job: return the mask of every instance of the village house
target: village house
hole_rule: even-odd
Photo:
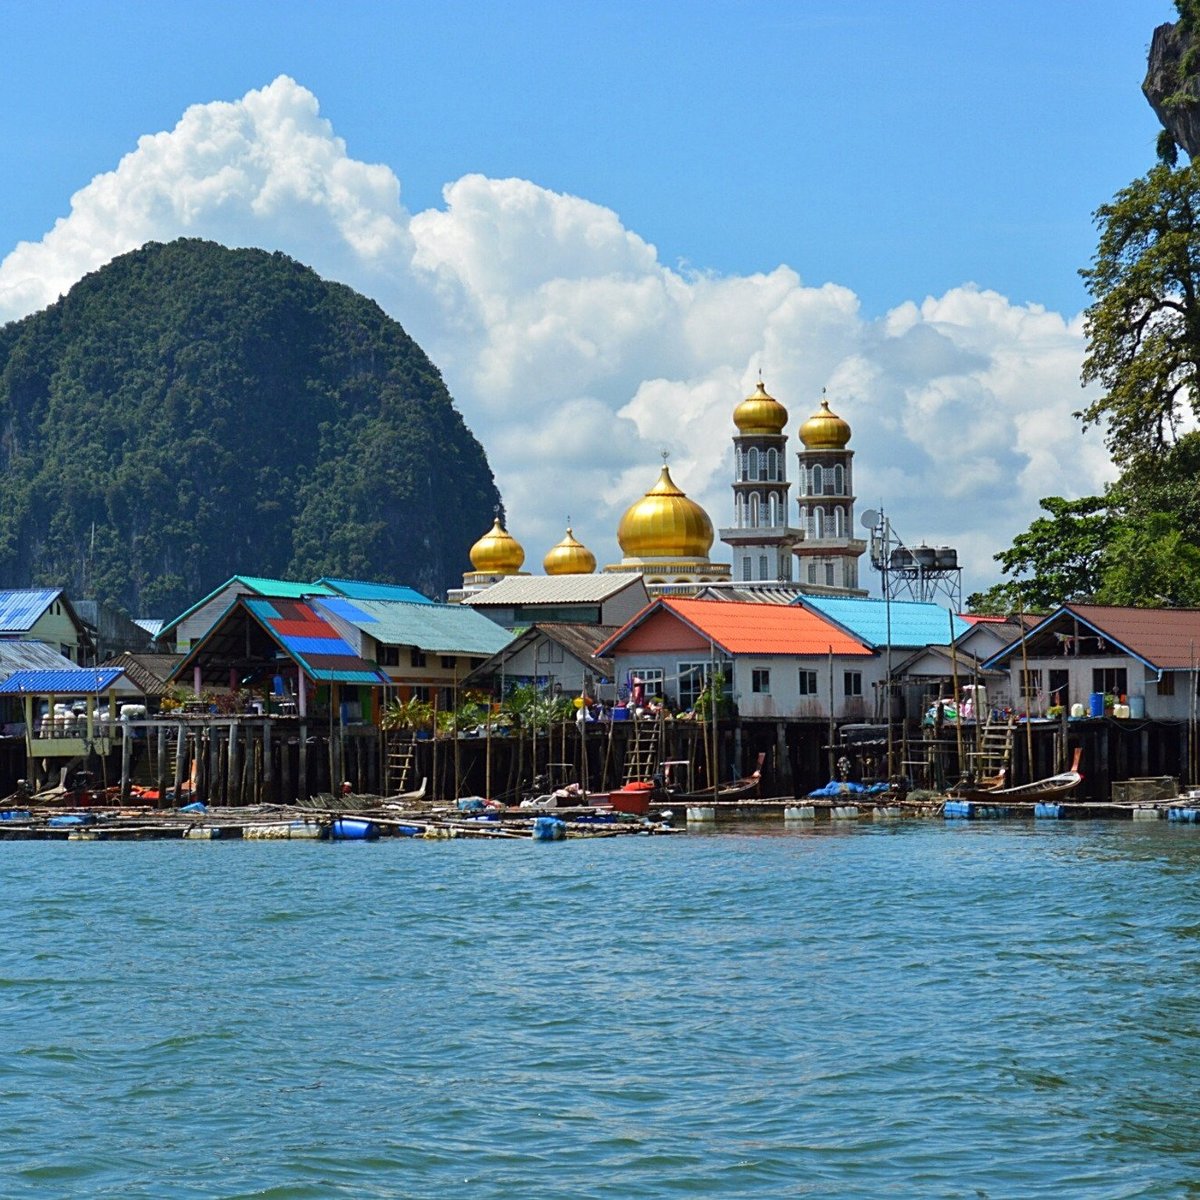
[[[642,574],[574,574],[541,576],[514,575],[464,598],[461,603],[508,629],[554,622],[619,627],[631,619],[649,603],[649,596]]]
[[[1010,675],[1010,689],[1019,709],[1037,717],[1061,710],[1079,716],[1123,715],[1170,721],[1185,721],[1194,717],[1200,657],[1200,610],[1158,609],[1071,604],[1060,607],[984,662],[984,669],[1003,669]]]
[[[42,642],[76,665],[90,663],[93,648],[86,626],[61,588],[0,591],[0,638]]]
[[[691,709],[713,674],[723,675],[723,688],[742,718],[861,720],[865,715],[864,702],[880,670],[877,656],[863,641],[804,607],[660,597],[598,648],[597,654],[612,656],[618,684],[639,681],[648,700],[657,696],[679,710]]]
[[[585,695],[591,699],[612,702],[616,700],[613,658],[595,654],[598,647],[618,631],[612,626],[582,624],[551,623],[530,626],[478,667],[466,680],[468,686],[480,686],[503,695],[517,685],[532,685],[545,692],[573,696]]]
[[[353,599],[399,600],[414,603],[433,603],[428,598],[411,588],[401,585],[355,581],[326,577],[310,583],[237,574],[172,620],[165,623],[158,632],[156,642],[163,647],[173,645],[178,652],[187,653],[242,596],[256,596],[289,600],[301,600],[307,597],[338,595]]]

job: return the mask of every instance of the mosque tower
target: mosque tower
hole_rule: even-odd
[[[859,587],[858,561],[866,549],[866,541],[854,537],[854,495],[852,473],[853,452],[847,448],[852,433],[849,424],[831,411],[823,392],[820,409],[801,426],[799,434],[803,447],[798,453],[798,517],[805,538],[795,547],[799,570],[798,584],[864,596],[867,592]]]
[[[754,393],[742,401],[732,413],[737,432],[734,438],[734,525],[720,531],[721,540],[733,549],[733,580],[738,583],[779,583],[792,581],[794,547],[804,538],[803,530],[788,526],[789,484],[786,477],[787,409],[767,392],[760,378]]]
[[[670,476],[664,453],[664,463],[657,481],[643,496],[626,510],[618,526],[617,537],[623,555],[622,562],[605,566],[604,573],[642,573],[650,596],[694,594],[709,583],[730,581],[729,564],[712,563],[708,555],[715,537],[712,523],[704,509],[680,490]]]

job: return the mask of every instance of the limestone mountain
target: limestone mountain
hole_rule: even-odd
[[[498,495],[484,452],[457,411],[438,371],[418,345],[372,301],[283,255],[186,238],[165,245],[150,243],[88,275],[48,309],[0,328],[0,588],[52,584],[121,605],[133,615],[169,617],[235,573],[315,579],[323,574],[404,582],[434,594],[458,581],[472,543],[490,524]]]

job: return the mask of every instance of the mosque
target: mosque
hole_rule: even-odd
[[[787,478],[787,408],[767,392],[761,378],[754,392],[739,403],[733,411],[733,524],[718,531],[732,562],[713,562],[710,556],[716,533],[707,512],[675,485],[665,460],[655,484],[626,510],[616,529],[622,560],[603,567],[601,574],[641,573],[650,596],[728,593],[731,599],[784,599],[803,593],[867,595],[859,585],[859,560],[867,548],[864,540],[854,538],[854,502],[850,424],[831,411],[827,399],[800,427],[795,525],[790,524],[790,483]],[[458,602],[508,577],[524,576],[525,551],[496,517],[493,527],[470,550],[472,569],[448,599]],[[547,577],[597,574],[596,558],[567,527],[565,535],[542,559]]]

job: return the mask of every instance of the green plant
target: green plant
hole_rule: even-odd
[[[384,729],[390,731],[427,731],[432,728],[434,713],[431,703],[410,696],[407,700],[394,699],[384,707],[381,717],[381,724]]]

